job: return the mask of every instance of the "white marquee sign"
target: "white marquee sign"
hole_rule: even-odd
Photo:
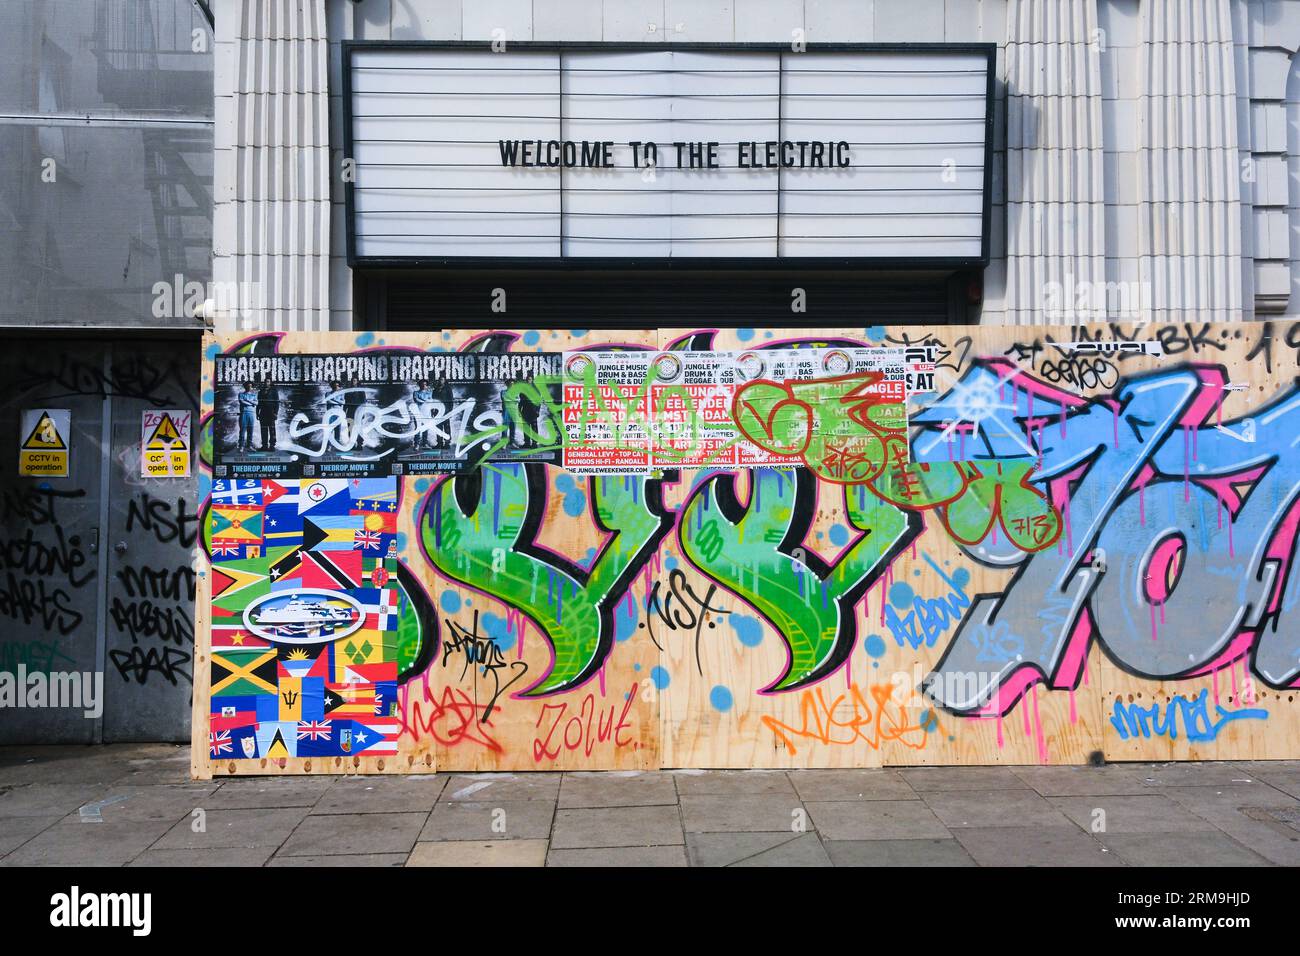
[[[790,258],[978,261],[986,256],[991,48],[934,46],[793,51],[749,48],[549,48],[524,44],[497,53],[483,46],[348,44],[350,158],[356,162],[351,198],[351,253],[360,260],[522,257],[546,259]]]

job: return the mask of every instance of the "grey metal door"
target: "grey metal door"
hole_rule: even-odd
[[[151,740],[189,740],[194,642],[194,582],[193,551],[198,530],[196,498],[198,460],[190,447],[190,477],[143,478],[141,464],[142,422],[143,413],[175,410],[191,414],[190,445],[198,436],[199,340],[119,341],[114,347],[111,405],[112,458],[107,478],[106,563],[106,701],[102,738],[107,742]]]
[[[66,343],[57,348],[33,339],[3,339],[0,346],[0,489],[0,669],[17,685],[18,696],[0,711],[0,743],[38,742],[57,743],[92,742],[98,738],[100,720],[80,706],[51,706],[50,686],[70,688],[72,674],[89,683],[103,671],[101,628],[103,597],[100,539],[104,426],[107,400],[100,385],[107,367],[104,347],[91,343]],[[69,477],[20,477],[18,469],[22,409],[69,409]],[[43,706],[19,706],[38,702],[42,684],[45,698]]]
[[[0,744],[188,740],[192,686],[194,549],[197,533],[197,460],[191,447],[190,477],[141,478],[142,415],[147,411],[180,410],[192,412],[191,443],[198,438],[199,339],[75,339],[56,336],[0,338],[0,447],[5,448],[0,477],[0,673],[53,687],[53,679],[75,674],[83,687],[99,687],[97,715],[78,707],[19,707],[0,700]],[[68,409],[71,413],[69,443],[70,473],[67,478],[27,478],[18,475],[21,410],[35,408]]]

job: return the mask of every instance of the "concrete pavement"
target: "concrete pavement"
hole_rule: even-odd
[[[638,773],[439,774],[401,777],[264,777],[195,783],[188,779],[188,748],[170,745],[113,745],[98,747],[0,747],[0,865],[189,865],[308,866],[330,865],[711,866],[983,866],[1020,865],[1151,866],[1300,865],[1300,762],[1114,764],[1101,767],[993,767],[791,771],[670,771]]]

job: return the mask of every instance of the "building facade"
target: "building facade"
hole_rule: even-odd
[[[0,257],[4,440],[21,455],[28,412],[66,412],[67,476],[5,473],[3,613],[12,624],[0,641],[0,671],[105,674],[104,714],[91,720],[59,711],[31,711],[0,725],[0,740],[183,739],[188,733],[196,530],[208,487],[196,460],[185,477],[147,477],[142,466],[145,420],[201,408],[198,340],[206,322],[227,333],[593,327],[817,327],[959,323],[1037,325],[1107,320],[1121,324],[1295,319],[1299,314],[1300,92],[1293,55],[1300,46],[1300,0],[478,0],[101,0],[16,0],[0,8],[0,49],[11,68],[0,83],[6,254]],[[578,250],[562,173],[543,170],[560,208],[542,208],[557,249],[530,256],[498,245],[476,251],[423,248],[406,257],[368,256],[355,242],[375,168],[402,161],[384,150],[447,146],[426,132],[358,152],[358,56],[397,53],[555,57],[558,82],[573,83],[582,56],[652,57],[626,94],[660,95],[684,73],[659,54],[776,58],[781,84],[814,57],[984,56],[992,79],[977,116],[899,114],[898,129],[922,118],[935,146],[946,123],[989,124],[970,162],[930,149],[897,164],[965,193],[974,206],[927,206],[936,184],[885,183],[898,197],[885,219],[961,220],[981,238],[974,253],[908,246],[864,256],[858,236],[809,263],[789,247],[781,180],[750,222],[770,247],[714,258],[683,242],[648,257]],[[722,139],[724,149],[785,139],[781,111]],[[660,213],[613,208],[630,226],[619,242],[657,240]],[[482,246],[490,206],[469,204],[456,212]],[[493,60],[482,60],[463,94],[493,92]],[[644,115],[621,130],[619,150],[652,126]],[[576,90],[562,85],[538,100],[564,108]],[[709,202],[729,186],[721,173],[697,190]],[[647,188],[656,203],[675,191],[669,174]],[[779,85],[770,102],[797,104],[798,91]],[[708,216],[688,199],[671,215]],[[536,175],[490,162],[493,176]]]
[[[741,321],[726,309],[768,319],[790,314],[791,288],[805,289],[807,311],[793,319],[823,325],[852,311],[873,320],[1040,324],[1079,321],[1229,321],[1290,316],[1300,305],[1295,296],[1296,115],[1293,55],[1300,42],[1300,8],[1294,3],[1235,0],[725,0],[677,3],[672,0],[507,0],[468,4],[438,0],[365,0],[361,2],[257,3],[247,0],[217,7],[215,274],[222,281],[257,284],[266,297],[251,326],[275,329],[370,329],[493,324],[492,290],[518,290],[515,326],[572,321],[678,319],[710,311],[724,324]],[[548,269],[518,272],[517,261],[471,271],[446,262],[391,271],[349,261],[345,111],[349,107],[345,49],[372,41],[498,44],[609,44],[679,49],[687,44],[790,46],[787,63],[820,44],[994,44],[995,54],[988,264],[936,274],[907,263],[810,272],[787,260],[741,274],[678,269],[627,271],[607,262],[583,275],[591,280],[583,297],[567,294]]]
[[[192,675],[197,466],[149,473],[143,457],[164,412],[183,423],[199,411],[199,313],[211,277],[213,30],[200,6],[186,0],[17,0],[0,6],[0,155],[5,173],[0,179],[0,289],[0,438],[12,452],[1,473],[0,680],[26,677],[34,693],[20,701],[9,682],[0,737],[2,743],[182,740],[188,736]]]

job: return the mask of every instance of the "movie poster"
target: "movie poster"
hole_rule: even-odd
[[[487,461],[559,463],[562,437],[551,410],[558,405],[561,362],[559,353],[501,354],[412,353],[408,354],[343,353],[260,356],[242,354],[215,358],[214,475],[218,478],[344,478],[457,473]]]
[[[853,442],[860,425],[850,417],[825,414],[825,409],[847,405],[870,406],[873,423],[889,432],[907,429],[907,396],[934,389],[935,354],[931,346],[884,348],[761,349],[742,352],[702,351],[577,351],[563,353],[565,375],[563,388],[564,468],[578,474],[643,474],[677,468],[725,467],[740,468],[789,466],[791,454],[780,441],[756,442],[740,428],[736,415],[737,397],[759,395],[753,388],[763,383],[768,393],[799,383],[775,409],[776,419],[766,422],[768,429],[779,429],[787,417],[806,407],[808,440]],[[847,433],[837,440],[832,431]]]

